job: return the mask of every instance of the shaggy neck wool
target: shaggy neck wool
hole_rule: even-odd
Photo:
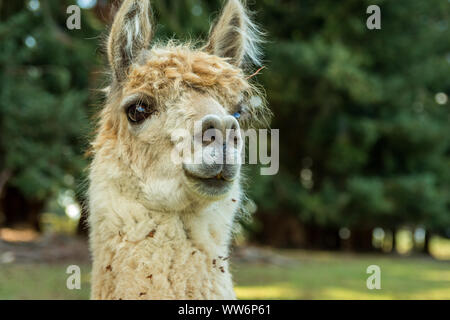
[[[91,210],[90,223],[95,226],[91,233],[91,245],[93,258],[92,285],[92,298],[97,299],[235,299],[231,277],[228,268],[228,251],[234,214],[237,209],[236,199],[227,198],[204,207],[196,212],[165,212],[150,210],[138,201],[139,193],[123,184],[104,180],[91,185]],[[91,174],[94,180],[99,171],[93,170]]]

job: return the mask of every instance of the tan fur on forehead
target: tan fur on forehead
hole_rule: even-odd
[[[166,90],[173,91],[179,90],[185,87],[206,90],[210,89],[217,92],[225,96],[236,96],[241,92],[250,88],[250,86],[245,77],[242,70],[228,63],[227,59],[218,57],[201,51],[195,51],[186,46],[169,46],[162,48],[155,48],[147,52],[145,56],[148,59],[141,65],[134,65],[131,69],[128,75],[128,80],[125,86],[125,91],[131,93],[139,91],[164,94]]]

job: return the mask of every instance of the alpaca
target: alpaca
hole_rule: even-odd
[[[243,195],[241,187],[241,166],[239,162],[218,164],[173,162],[171,156],[175,143],[173,133],[180,129],[191,131],[198,120],[216,133],[234,130],[233,145],[222,150],[227,153],[239,154],[242,147],[241,127],[248,128],[264,118],[267,113],[264,103],[256,107],[247,103],[248,99],[260,94],[243,69],[251,63],[257,65],[260,53],[258,47],[260,33],[251,21],[242,3],[237,0],[228,0],[218,20],[211,29],[208,41],[201,48],[188,44],[177,44],[172,41],[164,45],[154,44],[150,46],[153,30],[149,0],[125,0],[115,17],[108,40],[107,49],[112,78],[107,94],[106,102],[100,113],[96,136],[91,146],[93,158],[90,168],[89,206],[90,244],[93,261],[91,299],[236,299],[228,262],[229,249],[234,223]],[[216,147],[208,145],[204,150],[214,151]]]

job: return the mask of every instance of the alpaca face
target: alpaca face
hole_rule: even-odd
[[[119,180],[122,188],[135,191],[137,199],[153,209],[168,211],[180,211],[228,197],[239,197],[240,158],[242,146],[241,127],[245,129],[264,115],[264,106],[250,106],[248,100],[259,93],[248,81],[241,67],[247,54],[256,60],[255,39],[251,31],[253,27],[239,1],[230,0],[212,31],[207,45],[202,48],[194,48],[190,46],[169,44],[147,49],[151,39],[150,9],[148,1],[126,0],[116,16],[109,40],[108,53],[114,79],[109,92],[108,102],[102,112],[99,133],[93,145],[97,158],[113,159],[119,169],[114,175],[114,179]],[[107,161],[97,161],[97,168],[105,162],[105,170],[112,165]]]
[[[231,65],[224,59],[184,47],[166,47],[145,52],[142,65],[133,66],[124,86],[120,110],[124,125],[125,141],[133,141],[133,145],[138,146],[137,153],[145,149],[150,159],[160,159],[167,175],[170,170],[172,179],[200,196],[215,198],[226,195],[239,180],[240,166],[240,155],[242,144],[239,122],[236,115],[243,120],[251,116],[243,107],[250,88],[241,70]],[[154,160],[149,168],[144,162],[139,172],[153,172]],[[154,148],[162,144],[164,148]],[[181,157],[178,162],[176,156]]]

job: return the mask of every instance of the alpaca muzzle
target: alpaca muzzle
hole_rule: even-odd
[[[239,175],[241,163],[242,140],[239,125],[236,119],[230,116],[220,117],[216,115],[207,115],[201,121],[201,126],[196,126],[199,130],[194,129],[193,142],[194,157],[188,161],[183,162],[183,168],[185,173],[188,178],[196,180],[197,184],[204,184],[207,188],[211,188],[216,191],[221,188],[226,191],[226,186],[233,182]]]

